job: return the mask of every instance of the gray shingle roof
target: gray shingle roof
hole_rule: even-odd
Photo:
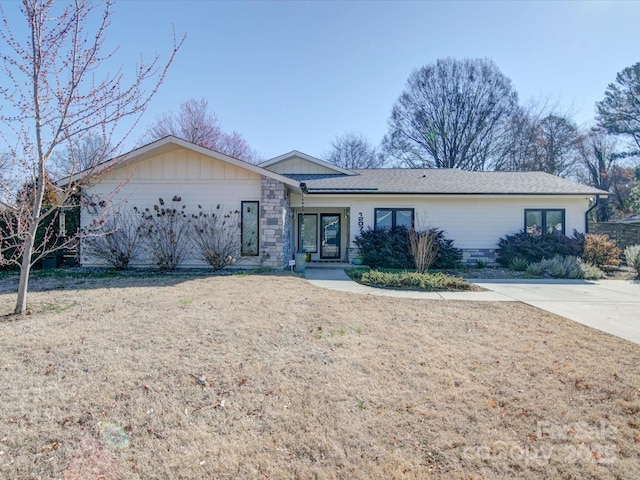
[[[368,169],[366,170],[352,170],[358,175],[286,175],[306,184],[309,193],[384,194],[475,194],[522,195],[607,195],[607,192],[549,174],[541,172],[473,172],[454,169]]]

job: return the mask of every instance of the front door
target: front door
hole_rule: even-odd
[[[340,248],[340,240],[341,236],[340,225],[340,214],[321,214],[321,246],[320,259],[339,259],[341,255]]]

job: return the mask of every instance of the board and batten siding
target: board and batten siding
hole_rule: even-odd
[[[111,201],[113,209],[144,209],[158,203],[161,197],[168,206],[175,195],[181,197],[180,205],[186,205],[187,212],[196,212],[198,204],[206,211],[212,211],[218,205],[229,210],[241,210],[241,201],[261,201],[261,175],[184,148],[177,148],[155,156],[144,157],[128,165],[111,170],[95,185],[83,189],[87,196],[95,198],[107,198],[114,191],[120,188]],[[82,264],[86,266],[103,265],[99,260],[88,256],[82,248]],[[81,215],[81,226],[85,227],[90,224],[94,217],[83,208]],[[184,265],[185,267],[206,265],[201,261],[192,257]],[[259,263],[259,258],[254,259],[240,259],[238,263],[250,265]],[[149,265],[143,258],[136,266]]]
[[[588,200],[583,196],[527,196],[439,195],[421,196],[417,195],[393,196],[354,196],[345,195],[340,198],[324,195],[306,195],[304,199],[305,211],[332,208],[348,208],[351,237],[349,246],[354,248],[353,239],[359,234],[358,217],[361,212],[365,228],[374,226],[374,213],[376,208],[413,208],[418,226],[433,227],[445,230],[445,236],[453,240],[455,246],[466,251],[496,249],[499,239],[506,235],[516,233],[524,228],[524,209],[565,209],[565,230],[567,235],[571,235],[574,229],[584,233],[585,225],[584,213],[588,208]],[[291,206],[298,209],[301,205],[301,195],[291,194]]]
[[[336,170],[320,165],[298,157],[291,157],[291,158],[284,160],[269,166],[268,169],[273,172],[281,174],[337,174]]]

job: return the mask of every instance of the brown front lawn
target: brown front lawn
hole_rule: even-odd
[[[240,276],[216,277],[143,276],[87,279],[61,278],[34,280],[29,316],[0,318],[0,478],[202,479],[206,478],[281,479],[501,478],[640,479],[640,347],[519,303],[483,303],[415,300],[344,293],[315,288],[302,279],[283,276]],[[12,312],[15,295],[0,292],[0,314]]]

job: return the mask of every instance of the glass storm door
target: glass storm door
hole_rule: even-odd
[[[340,239],[341,235],[340,228],[340,214],[321,214],[321,253],[320,257],[323,259],[340,259]]]

